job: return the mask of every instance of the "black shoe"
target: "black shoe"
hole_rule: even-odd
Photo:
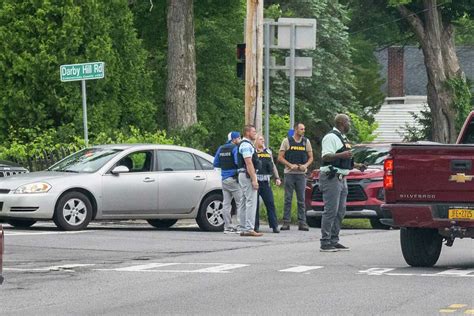
[[[279,231],[278,227],[274,227],[276,228],[273,228],[273,233],[280,233],[280,229]]]
[[[350,248],[343,245],[339,243],[338,243],[334,245],[334,248],[338,250],[339,251],[349,251],[350,249]]]
[[[299,229],[301,231],[309,231],[309,227],[308,226],[306,223],[300,223],[299,226],[298,230]]]
[[[335,246],[329,245],[321,245],[320,250],[320,252],[336,252],[339,250],[334,247]]]
[[[290,225],[288,224],[283,224],[280,229],[281,230],[290,230]]]

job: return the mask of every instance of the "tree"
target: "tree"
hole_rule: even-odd
[[[196,62],[194,24],[194,15],[193,0],[168,0],[167,24],[168,28],[168,72],[166,98],[166,106],[168,117],[168,128],[174,130],[189,127],[197,123],[196,84]]]
[[[0,138],[3,142],[8,139],[8,132],[15,133],[21,128],[30,129],[36,128],[40,130],[63,127],[70,134],[82,135],[82,116],[80,83],[76,82],[62,83],[59,79],[59,67],[63,64],[80,63],[90,61],[105,61],[105,79],[87,82],[89,120],[91,137],[100,132],[110,132],[126,128],[131,124],[146,130],[156,129],[155,112],[151,96],[151,74],[145,67],[146,53],[137,37],[133,24],[133,17],[124,1],[111,1],[106,3],[94,0],[53,2],[49,1],[25,1],[3,0],[0,5],[0,69],[0,123],[3,128],[0,131]]]
[[[440,142],[454,142],[457,136],[456,125],[458,114],[465,111],[466,96],[465,92],[468,86],[456,55],[455,46],[455,25],[462,23],[466,26],[470,25],[468,17],[474,13],[474,4],[468,0],[445,1],[441,2],[437,0],[391,0],[385,1],[367,0],[348,1],[350,7],[358,13],[353,15],[354,20],[351,24],[358,27],[357,31],[381,46],[395,44],[418,43],[423,51],[426,71],[428,78],[427,90],[428,102],[432,118],[432,140]],[[463,37],[466,41],[468,37]]]

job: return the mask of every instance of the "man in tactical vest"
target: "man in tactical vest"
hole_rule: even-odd
[[[246,125],[244,128],[244,137],[239,145],[237,162],[239,175],[239,183],[243,193],[242,204],[242,208],[240,211],[240,224],[242,228],[241,236],[245,236],[258,237],[264,234],[255,232],[254,228],[256,212],[256,206],[258,195],[258,187],[259,189],[256,173],[258,169],[259,161],[255,148],[253,144],[256,138],[256,130],[254,126]]]
[[[221,169],[223,198],[223,208],[222,210],[224,222],[224,234],[235,233],[239,233],[238,227],[234,226],[232,222],[231,212],[232,206],[232,198],[235,202],[238,213],[241,208],[242,196],[242,191],[238,182],[238,168],[236,163],[238,147],[241,139],[240,136],[240,132],[233,132],[229,133],[227,142],[218,148],[213,163],[214,167]]]
[[[285,197],[284,206],[283,224],[280,230],[289,230],[291,219],[291,207],[293,194],[295,190],[297,198],[298,214],[299,230],[308,231],[309,229],[306,222],[305,205],[305,197],[306,175],[307,169],[313,161],[313,155],[311,143],[304,135],[305,131],[305,126],[301,123],[296,123],[294,127],[294,132],[293,136],[289,136],[283,140],[279,152],[278,161],[285,165],[284,174]]]
[[[346,202],[348,191],[346,177],[352,168],[357,168],[363,171],[366,165],[355,163],[352,158],[351,146],[345,135],[350,131],[350,118],[344,114],[338,114],[335,118],[335,127],[329,133],[325,135],[322,141],[322,166],[320,169],[319,181],[320,189],[323,195],[324,209],[322,216],[321,232],[322,236],[320,240],[321,244],[320,251],[325,252],[346,251],[350,249],[339,243],[339,233],[346,209]]]

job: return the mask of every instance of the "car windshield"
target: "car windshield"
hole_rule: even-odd
[[[355,162],[363,163],[367,165],[382,165],[390,149],[390,146],[376,146],[372,147],[368,146],[359,146],[353,148],[353,156]]]
[[[60,161],[52,166],[47,170],[52,171],[63,172],[80,173],[92,173],[98,170],[120,152],[123,150],[119,149],[98,148],[87,148],[89,149],[84,149]]]

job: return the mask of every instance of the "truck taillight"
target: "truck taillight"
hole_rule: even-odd
[[[389,190],[393,189],[393,184],[394,186],[393,179],[393,159],[391,158],[387,158],[384,162],[384,178],[383,182],[384,188],[385,190]]]

